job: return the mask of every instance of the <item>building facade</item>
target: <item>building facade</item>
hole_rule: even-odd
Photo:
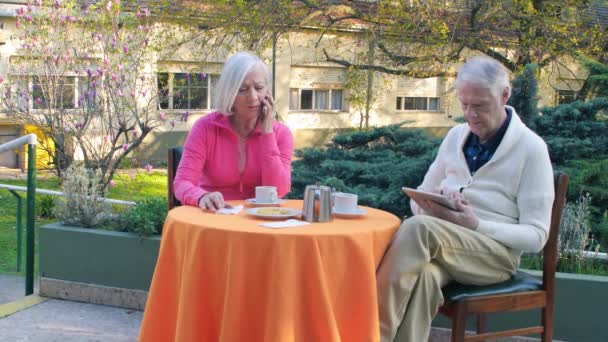
[[[286,33],[278,40],[274,51],[270,48],[260,56],[274,72],[273,81],[276,110],[280,117],[294,132],[296,148],[323,145],[334,132],[343,130],[356,129],[365,122],[370,126],[404,123],[404,127],[423,128],[437,135],[443,134],[456,123],[452,120],[463,115],[453,89],[453,77],[440,77],[417,79],[375,73],[372,78],[372,97],[367,118],[363,117],[365,108],[351,100],[366,89],[355,87],[348,80],[350,71],[340,65],[324,62],[322,49],[331,49],[335,54],[350,57],[366,53],[367,42],[355,32],[339,32],[327,33],[322,41],[318,42],[318,31],[303,29],[297,32]],[[161,127],[147,136],[143,147],[134,153],[136,158],[152,162],[165,161],[168,147],[182,144],[192,124],[199,118],[213,111],[214,87],[229,52],[219,53],[202,61],[189,52],[198,47],[185,45],[169,54],[152,58],[148,63],[151,75],[157,79],[158,89],[165,89],[164,100],[158,102],[158,111],[176,117],[187,111],[186,119],[171,126]],[[571,61],[567,61],[568,68],[552,65],[542,70],[540,77],[539,105],[554,105],[572,100],[583,83],[585,72]],[[15,13],[26,1],[0,1],[0,75],[9,80],[11,59],[15,57],[18,42],[14,39],[16,28]],[[25,128],[0,115],[0,143],[11,140],[25,133]],[[0,167],[20,167],[19,151],[0,153]],[[68,81],[73,83],[73,106],[77,101],[79,88],[77,75]],[[459,66],[454,64],[449,69],[454,72]],[[231,50],[239,50],[238,44]]]

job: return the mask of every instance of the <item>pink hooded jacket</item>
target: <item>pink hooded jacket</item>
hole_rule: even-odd
[[[214,112],[197,120],[188,135],[184,147],[183,154],[174,181],[174,189],[176,198],[186,205],[198,206],[198,199],[206,193],[217,191],[223,194],[225,200],[247,199],[255,197],[255,187],[263,185],[276,186],[280,198],[289,193],[291,182],[291,160],[293,152],[293,137],[288,127],[278,122],[273,123],[273,133],[263,134],[257,126],[246,142],[246,165],[241,175],[238,170],[238,137],[231,125],[228,117],[218,112]]]

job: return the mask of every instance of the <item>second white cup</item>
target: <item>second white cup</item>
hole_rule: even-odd
[[[274,186],[257,186],[255,189],[255,201],[258,203],[276,203],[278,199],[277,188]]]
[[[338,212],[347,213],[354,212],[357,210],[358,194],[346,193],[339,192],[334,194],[334,209]]]

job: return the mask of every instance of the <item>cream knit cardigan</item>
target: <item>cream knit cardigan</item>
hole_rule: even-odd
[[[475,230],[511,248],[522,251],[537,252],[541,250],[547,240],[554,192],[553,185],[553,172],[546,144],[540,137],[523,124],[513,108],[509,107],[512,111],[512,117],[503,139],[492,158],[472,176],[469,170],[463,151],[463,147],[470,132],[468,124],[461,124],[451,129],[441,144],[436,158],[430,167],[419,189],[444,194],[462,190],[464,197],[468,200],[479,220],[479,225]],[[423,210],[411,201],[412,211],[416,214],[424,214]]]

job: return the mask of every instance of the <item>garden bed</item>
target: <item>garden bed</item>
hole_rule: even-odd
[[[134,233],[120,232],[64,226],[57,223],[42,226],[39,230],[40,285],[40,295],[57,298],[139,309],[143,309],[153,273],[160,244],[160,236],[142,237]]]

